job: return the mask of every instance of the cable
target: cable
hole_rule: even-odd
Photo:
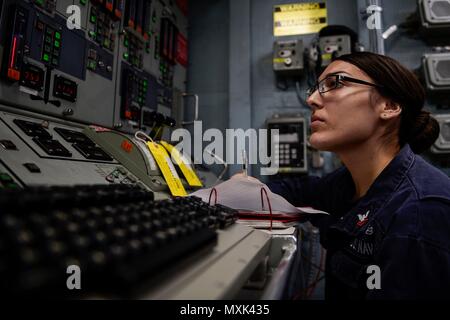
[[[321,271],[321,272],[325,272],[325,268],[324,270],[321,266],[314,263],[307,257],[302,253],[301,252],[301,257],[312,266],[317,269]]]
[[[286,79],[278,76],[276,76],[276,87],[281,90],[284,91],[286,91],[288,88],[288,84]]]
[[[307,292],[307,299],[309,299],[312,295],[314,292],[316,287],[319,282],[321,271],[322,268],[318,268],[318,270],[315,281],[309,286],[310,290],[308,294]],[[325,256],[323,248],[320,245],[320,261],[319,266],[322,266],[324,261]]]
[[[309,106],[306,101],[302,98],[301,93],[299,80],[295,82],[296,94],[298,99],[301,105],[305,108],[309,109]]]
[[[305,260],[310,267],[312,269],[311,266],[318,270],[309,282],[304,276],[304,283],[306,283],[306,288],[301,289],[300,291],[293,295],[293,300],[304,299],[309,299],[314,292],[318,284],[323,280],[325,276],[321,276],[321,274],[325,273],[324,263],[325,261],[325,251],[319,242],[320,260],[318,265],[312,261],[314,242],[315,237],[311,234],[311,238],[309,241],[309,252],[312,258],[309,258],[302,253],[301,252],[301,257]],[[310,276],[313,270],[308,270]]]

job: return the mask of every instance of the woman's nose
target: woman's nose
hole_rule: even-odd
[[[319,90],[315,90],[307,99],[306,101],[309,106],[312,110],[319,108],[321,108],[321,97],[318,91]]]

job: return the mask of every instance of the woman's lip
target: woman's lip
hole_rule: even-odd
[[[323,122],[326,121],[321,118],[315,115],[311,117],[311,123],[315,121],[321,121]]]
[[[316,119],[317,120],[312,121],[311,123],[311,127],[312,129],[320,127],[321,125],[325,123],[324,121]]]

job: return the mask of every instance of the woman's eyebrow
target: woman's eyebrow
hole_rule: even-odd
[[[336,75],[344,73],[350,76],[352,75],[347,72],[343,71],[336,71],[334,72],[328,73],[324,78],[328,77],[329,76]]]
[[[336,72],[332,72],[327,74],[322,78],[317,80],[317,82],[319,82],[326,78],[330,76],[341,74],[343,73],[347,75],[352,76],[352,75],[347,72],[343,71],[334,71]]]

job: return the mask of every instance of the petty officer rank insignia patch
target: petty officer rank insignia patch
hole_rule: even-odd
[[[363,214],[357,214],[359,222],[358,220],[357,225],[359,227],[360,227],[364,226],[368,221],[369,220],[368,215],[369,217],[370,210],[368,210],[365,214],[361,215]]]

